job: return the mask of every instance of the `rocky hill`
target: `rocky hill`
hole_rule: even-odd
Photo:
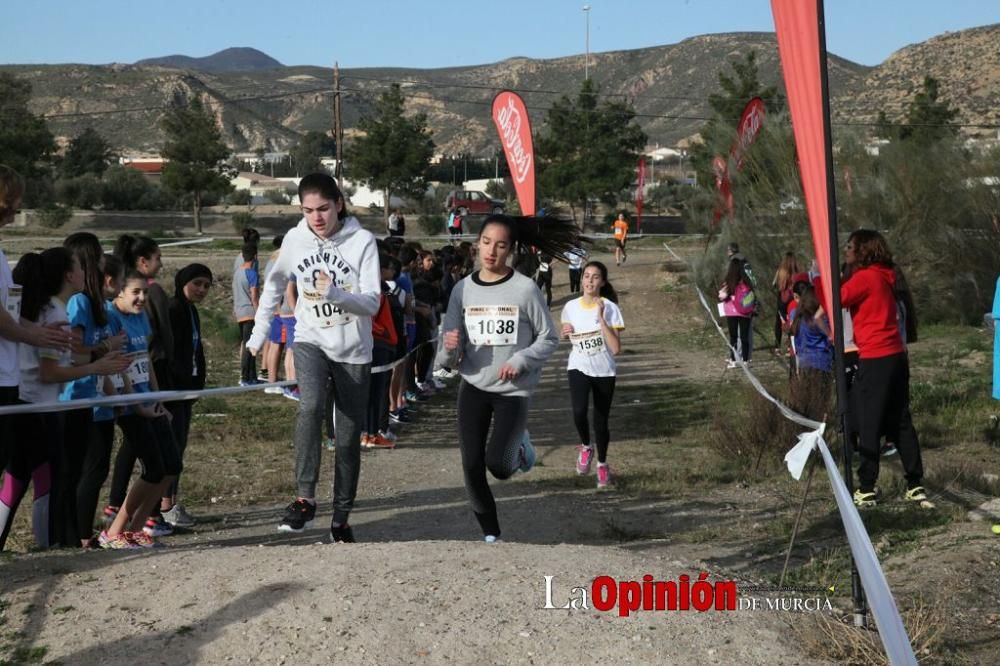
[[[231,49],[206,59],[195,59],[184,68],[152,64],[118,65],[25,65],[0,67],[32,82],[34,112],[45,114],[54,135],[70,138],[91,125],[123,151],[158,150],[163,139],[157,122],[166,108],[193,95],[202,95],[215,113],[234,150],[282,149],[292,145],[303,131],[329,129],[332,124],[332,69],[307,66],[279,66],[238,72],[220,62],[264,62],[265,54],[242,60],[248,50]],[[391,82],[402,82],[410,110],[426,112],[440,151],[487,153],[498,145],[489,116],[490,101],[497,90],[510,87],[523,93],[537,128],[544,120],[544,112],[559,95],[575,94],[584,75],[584,55],[548,60],[515,58],[487,65],[436,69],[382,68],[346,69],[341,71],[345,128],[347,133]],[[830,55],[830,79],[835,124],[871,123],[883,108],[891,118],[899,118],[926,74],[939,78],[944,98],[959,111],[958,119],[967,133],[996,135],[996,129],[974,125],[1000,125],[1000,24],[942,35],[902,49],[874,69]],[[773,33],[731,33],[700,36],[667,46],[591,54],[590,73],[605,94],[631,99],[651,143],[670,145],[696,133],[710,113],[706,98],[718,89],[718,74],[729,61],[755,50],[763,84],[781,83],[777,46]]]

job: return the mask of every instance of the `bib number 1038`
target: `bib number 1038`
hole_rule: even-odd
[[[516,344],[517,338],[519,318],[519,306],[470,306],[465,309],[464,315],[466,332],[472,345],[487,346],[503,346]]]

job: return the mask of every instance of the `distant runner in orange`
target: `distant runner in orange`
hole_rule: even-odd
[[[624,212],[620,212],[612,227],[614,235],[616,265],[619,266],[627,260],[626,246],[626,242],[629,230],[629,225]]]

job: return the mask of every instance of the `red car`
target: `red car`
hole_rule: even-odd
[[[492,198],[480,191],[474,191],[452,190],[447,196],[445,202],[446,210],[458,209],[459,213],[464,216],[471,214],[498,214],[503,213],[506,205],[504,201]]]

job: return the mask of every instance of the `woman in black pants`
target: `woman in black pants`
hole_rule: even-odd
[[[890,252],[884,238],[877,231],[857,230],[849,237],[845,250],[845,261],[854,267],[852,275],[841,286],[842,305],[850,310],[854,338],[859,354],[858,369],[852,388],[857,417],[861,460],[858,471],[859,486],[854,494],[855,504],[862,508],[876,505],[880,498],[880,492],[876,485],[879,473],[880,441],[882,436],[896,444],[907,484],[904,500],[924,503],[928,499],[922,484],[923,471],[918,438],[910,417],[908,356],[899,329],[894,288],[896,277]]]
[[[617,305],[617,294],[607,278],[607,268],[602,262],[592,261],[585,265],[582,274],[583,296],[567,303],[562,312],[562,335],[571,341],[572,347],[568,361],[568,374],[574,422],[581,438],[576,465],[577,474],[585,475],[590,473],[594,450],[591,445],[588,407],[590,392],[594,397],[594,427],[598,460],[597,475],[597,489],[607,488],[611,483],[611,472],[606,460],[610,436],[608,421],[616,380],[616,365],[613,357],[620,352],[620,331],[624,329],[622,314]]]

